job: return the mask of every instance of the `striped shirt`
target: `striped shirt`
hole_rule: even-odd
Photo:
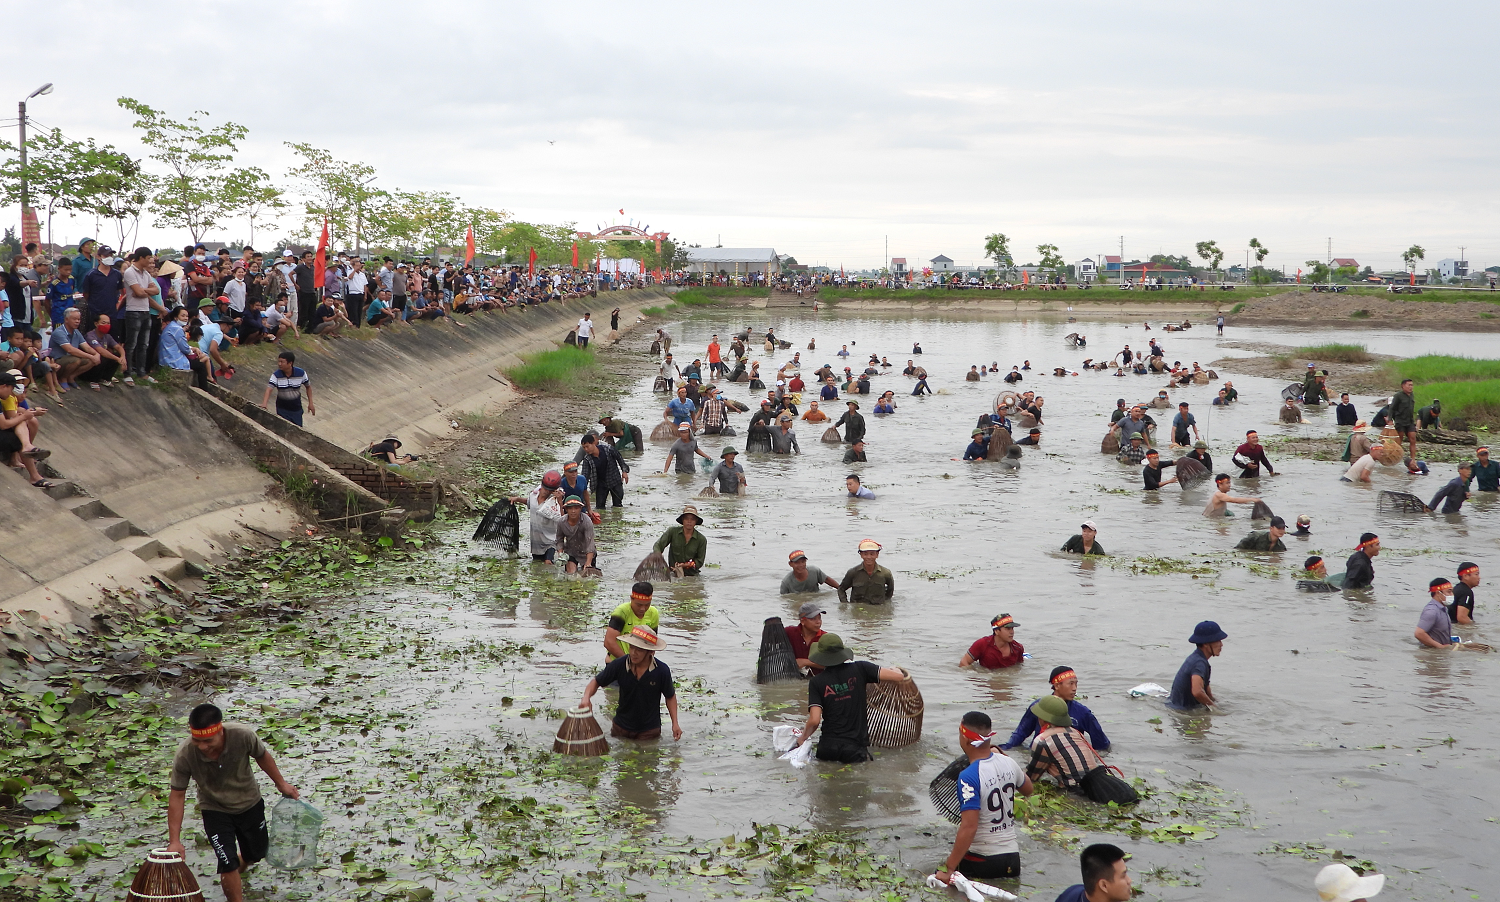
[[[1027,776],[1034,780],[1046,774],[1054,777],[1063,789],[1077,788],[1085,776],[1102,763],[1084,735],[1076,729],[1068,728],[1050,729],[1033,742],[1031,761],[1027,769]]]
[[[302,386],[310,384],[310,380],[304,370],[294,366],[290,375],[285,375],[278,369],[273,372],[268,383],[276,388],[276,406],[285,409],[301,409]]]

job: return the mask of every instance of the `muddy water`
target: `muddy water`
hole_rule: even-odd
[[[856,372],[872,351],[897,365],[872,383],[898,394],[895,415],[871,417],[874,395],[865,397],[869,463],[843,465],[843,446],[820,443],[821,427],[800,427],[801,456],[743,455],[750,490],[744,499],[698,500],[705,477],[661,476],[665,444],[634,457],[626,507],[601,527],[603,585],[582,614],[541,591],[513,606],[415,591],[410,601],[452,607],[450,633],[528,641],[542,649],[527,674],[467,674],[428,715],[429,728],[460,739],[497,724],[522,742],[546,749],[557,721],[518,719],[514,709],[533,703],[570,708],[600,653],[606,611],[626,598],[632,568],[685,502],[705,508],[710,565],[703,578],[659,587],[667,660],[679,680],[686,736],[612,761],[598,791],[657,816],[662,832],[714,837],[749,830],[752,822],[867,830],[876,844],[919,872],[940,862],[952,835],[927,800],[927,782],[959,750],[953,734],[962,711],[985,709],[1007,733],[1059,663],[1077,668],[1081,694],[1114,741],[1110,762],[1166,793],[1200,780],[1224,800],[1215,839],[1183,844],[1113,838],[1129,850],[1152,898],[1304,898],[1321,863],[1272,848],[1313,843],[1376,862],[1391,878],[1387,895],[1420,899],[1490,890],[1495,869],[1478,851],[1494,844],[1500,704],[1489,689],[1500,672],[1500,655],[1419,650],[1411,636],[1430,580],[1468,559],[1497,574],[1497,499],[1482,496],[1459,517],[1382,517],[1375,512],[1375,489],[1339,483],[1342,465],[1271,456],[1281,476],[1236,484],[1235,493],[1262,496],[1277,514],[1313,516],[1311,538],[1289,538],[1283,556],[1233,553],[1251,522],[1202,518],[1207,488],[1142,493],[1138,471],[1098,452],[1115,398],[1146,401],[1164,386],[1152,376],[1046,376],[1085,357],[1063,343],[1067,332],[1086,333],[1094,358],[1148,344],[1141,324],[812,315],[771,318],[763,311],[709,311],[670,326],[681,363],[747,321],[790,339],[811,371],[848,343]],[[769,753],[772,726],[801,723],[805,701],[800,684],[757,687],[753,675],[762,620],[776,614],[793,623],[799,599],[776,594],[789,550],[799,549],[835,577],[858,562],[854,545],[866,536],[878,540],[898,583],[894,601],[878,608],[842,605],[825,589],[825,624],[867,660],[911,668],[927,702],[923,740],[860,768],[792,770]],[[1022,386],[1047,397],[1044,443],[1015,473],[959,460],[973,423],[1003,385],[997,376],[966,384],[968,366],[997,360],[1004,371],[1027,358],[1033,366]],[[1242,396],[1229,411],[1210,411],[1217,384],[1171,391],[1192,404],[1221,471],[1246,428],[1268,437],[1334,434],[1331,412],[1311,412],[1306,426],[1277,425],[1280,382],[1227,374]],[[1215,619],[1230,633],[1212,680],[1222,711],[1189,719],[1127,692],[1142,681],[1170,685],[1196,621]],[[1311,596],[1295,592],[1293,574],[1308,553],[1324,554],[1335,572],[1366,529],[1383,536],[1373,591]],[[1355,339],[1378,351],[1484,353],[1473,340],[1434,333],[1308,333],[1279,329],[1231,329],[1227,339],[1293,344]],[[1012,614],[1030,658],[1023,666],[994,674],[957,668],[958,657],[1000,611]],[[1021,895],[1045,900],[1076,879],[1076,844],[1025,837]],[[1206,362],[1224,356],[1211,327],[1183,333],[1155,333],[1170,359]],[[1083,561],[1056,551],[1085,518],[1098,521],[1108,560]],[[665,403],[644,379],[618,407],[648,433]],[[1424,479],[1382,470],[1374,486],[1431,495],[1450,476],[1446,464]],[[900,372],[916,339],[936,395],[915,399]],[[1479,626],[1463,630],[1467,638],[1500,644],[1487,585],[1480,587]],[[847,501],[842,478],[853,469],[876,494],[875,500]],[[756,348],[766,377],[794,350],[765,355]],[[1164,573],[1143,558],[1172,558]],[[744,384],[728,393],[756,404]],[[703,441],[715,458],[724,440]]]

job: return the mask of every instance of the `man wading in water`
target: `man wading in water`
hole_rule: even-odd
[[[795,745],[802,746],[822,725],[823,735],[814,753],[819,760],[847,763],[857,763],[873,760],[869,750],[866,686],[875,682],[900,682],[911,678],[899,668],[881,667],[867,661],[853,661],[853,654],[836,634],[824,633],[810,649],[808,659],[825,670],[812,677],[809,686],[808,717]]]
[[[960,743],[970,764],[958,775],[958,791],[960,802],[960,821],[952,848],[943,866],[934,876],[946,884],[955,870],[971,879],[1017,878],[1020,874],[1020,852],[1015,828],[1014,800],[1017,790],[1026,797],[1033,793],[1034,785],[1018,764],[992,746],[995,735],[990,717],[982,712],[972,711],[964,714],[959,727]]]
[[[838,588],[840,602],[881,604],[891,599],[894,593],[894,577],[890,570],[877,563],[882,546],[873,540],[865,539],[858,544],[858,551],[863,562],[847,571]]]
[[[665,663],[657,660],[656,654],[664,645],[663,640],[649,627],[638,625],[620,637],[620,641],[630,647],[630,653],[606,665],[587,685],[579,707],[591,711],[593,696],[603,687],[619,683],[619,701],[613,717],[611,736],[634,740],[658,739],[661,734],[661,702],[664,698],[672,726],[673,740],[680,740],[683,733],[678,718],[678,707],[671,672]]]
[[[1203,621],[1198,624],[1189,640],[1197,648],[1184,661],[1174,679],[1167,704],[1174,709],[1189,711],[1201,707],[1212,707],[1217,705],[1217,701],[1210,688],[1211,676],[1210,659],[1222,653],[1223,641],[1228,636],[1215,621]]]
[[[240,723],[224,722],[221,710],[209,703],[194,707],[188,718],[191,738],[179,747],[171,768],[168,817],[169,851],[185,855],[181,834],[188,785],[196,782],[205,833],[216,858],[221,884],[227,902],[242,902],[242,871],[265,858],[269,845],[264,802],[249,762],[253,760],[270,777],[280,794],[295,799],[301,797],[298,789],[285,780],[268,748],[253,729]]]

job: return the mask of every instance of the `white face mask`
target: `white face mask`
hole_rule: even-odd
[[[116,261],[116,257],[106,257],[101,259],[101,264],[107,266],[113,265]]]
[[[245,277],[244,273],[240,272],[235,274],[236,281],[243,282]]]
[[[202,254],[197,254],[194,258],[195,262],[206,262],[206,255]]]

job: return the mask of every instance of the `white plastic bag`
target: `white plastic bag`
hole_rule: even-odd
[[[798,732],[796,727],[782,725],[784,726],[776,726],[773,730],[773,746],[776,752],[786,752],[793,749]]]
[[[971,902],[983,902],[987,898],[1000,900],[1000,902],[1018,902],[1019,897],[992,885],[971,881],[962,874],[954,871],[950,876],[951,883],[946,885],[960,891]],[[944,889],[945,884],[934,875],[929,875],[925,883],[932,889]]]
[[[1151,683],[1144,683],[1132,688],[1128,694],[1133,698],[1153,697],[1158,698],[1163,698],[1171,696],[1169,690],[1157,684]]]
[[[795,768],[800,769],[806,767],[811,759],[813,750],[812,742],[805,742],[800,746],[781,755],[779,759],[787,761]]]

